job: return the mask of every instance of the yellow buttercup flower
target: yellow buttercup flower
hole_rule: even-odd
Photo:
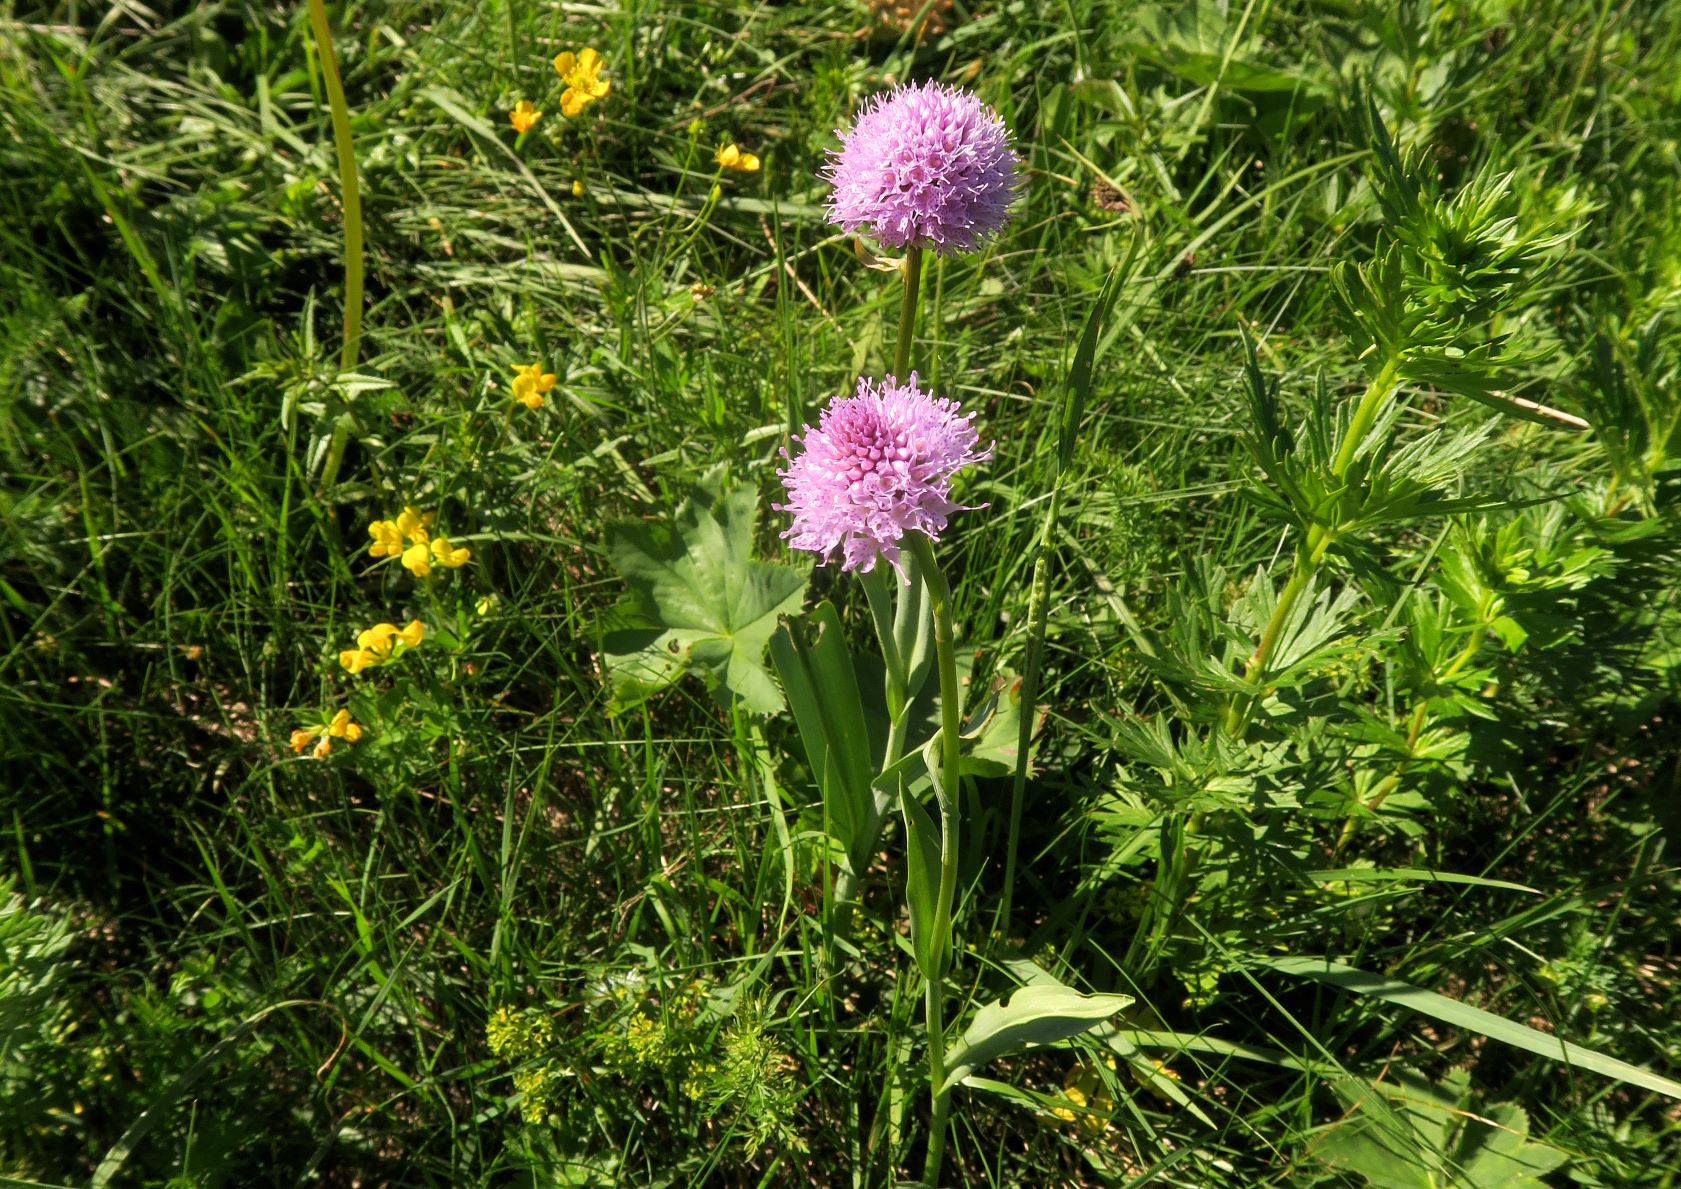
[[[540,363],[535,362],[527,366],[516,368],[516,373],[512,385],[514,399],[528,408],[534,410],[541,408],[544,402],[543,395],[553,389],[558,379],[553,373],[544,373]]]
[[[418,542],[405,549],[401,556],[401,564],[418,578],[428,577],[431,569],[428,546],[425,542]]]
[[[510,123],[517,133],[523,134],[529,131],[537,122],[543,114],[530,100],[519,100],[509,114]]]
[[[571,190],[574,197],[581,198],[585,195],[586,191],[585,185],[581,179],[574,179],[571,186]]]
[[[603,63],[599,53],[592,48],[586,48],[576,55],[570,51],[561,52],[553,60],[554,67],[565,84],[561,102],[563,115],[569,118],[578,116],[588,104],[606,96],[611,91],[611,82],[598,77]]]
[[[744,152],[735,144],[731,143],[719,149],[715,156],[716,163],[726,169],[747,173],[758,171],[761,167],[761,161],[755,154]]]
[[[431,541],[431,554],[436,563],[447,568],[458,568],[467,563],[471,555],[470,550],[465,547],[452,547],[447,537],[440,535]]]

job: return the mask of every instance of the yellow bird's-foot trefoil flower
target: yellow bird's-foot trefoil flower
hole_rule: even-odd
[[[389,663],[422,642],[426,630],[419,620],[413,620],[401,630],[389,622],[380,623],[358,634],[356,649],[342,650],[339,655],[340,665],[354,676],[369,668]]]
[[[523,134],[527,132],[536,124],[543,114],[531,101],[522,99],[518,101],[509,114],[510,123],[516,133]]]
[[[561,100],[563,115],[569,118],[578,116],[588,104],[607,96],[611,89],[611,81],[598,77],[604,61],[594,48],[585,48],[581,52],[563,51],[553,59],[553,65],[565,85]]]
[[[431,569],[428,543],[418,542],[405,549],[401,557],[401,564],[418,578],[425,578],[430,575]]]
[[[312,744],[311,756],[318,759],[326,758],[332,751],[331,739],[340,739],[354,743],[362,737],[363,731],[361,725],[354,722],[348,709],[341,709],[325,724],[292,730],[289,742],[293,752],[300,753]]]
[[[757,155],[742,151],[736,144],[732,143],[719,149],[715,155],[715,162],[723,168],[745,173],[760,171],[761,161]]]
[[[369,554],[375,558],[401,555],[404,548],[403,535],[395,521],[376,520],[369,524],[368,532],[372,542],[369,547]]]
[[[558,378],[552,373],[543,373],[541,363],[534,362],[527,366],[516,368],[512,388],[514,399],[528,408],[534,410],[541,408],[544,402],[544,395],[555,387]]]
[[[450,569],[458,568],[466,564],[472,555],[468,547],[453,547],[447,537],[440,535],[432,540],[430,550],[435,563]]]

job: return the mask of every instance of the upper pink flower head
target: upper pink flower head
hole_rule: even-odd
[[[968,250],[1004,226],[1015,192],[1017,162],[1001,117],[968,90],[931,82],[904,85],[868,100],[851,128],[840,133],[842,148],[832,152],[824,176],[833,184],[828,219],[851,233],[867,227],[880,243],[894,247],[931,246],[945,255]]]
[[[955,401],[932,397],[918,389],[914,372],[903,386],[890,376],[879,384],[861,377],[855,396],[834,399],[823,412],[816,431],[808,425],[794,439],[802,448],[780,472],[789,500],[775,509],[793,513],[793,524],[783,535],[793,548],[816,552],[826,560],[839,549],[844,570],[871,571],[879,557],[901,571],[899,542],[906,532],[915,531],[937,540],[951,512],[963,509],[949,500],[950,480],[959,469],[990,457],[990,447],[976,453],[977,431]]]

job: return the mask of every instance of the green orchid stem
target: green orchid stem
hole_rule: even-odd
[[[337,63],[324,0],[307,0],[307,9],[329,103],[341,185],[344,228],[344,295],[343,340],[340,362],[340,373],[353,371],[358,358],[363,301],[363,228],[358,177],[347,103]],[[328,492],[336,481],[349,437],[349,419],[342,417],[335,423],[323,471],[321,492]]]
[[[909,375],[923,263],[923,249],[918,245],[912,245],[908,249],[901,265],[904,286],[903,290],[896,347],[892,374],[896,382],[903,384]]]
[[[960,777],[960,736],[961,690],[958,683],[950,590],[926,536],[914,532],[906,535],[906,546],[915,559],[928,596],[933,621],[940,692],[941,758],[933,787],[940,816],[940,883],[935,909],[934,936],[939,939],[935,970],[925,972],[925,1003],[932,1116],[923,1180],[930,1187],[938,1187],[950,1104],[950,1091],[942,1088],[946,1078],[942,992],[943,977],[952,953],[952,914],[957,874],[957,817]]]

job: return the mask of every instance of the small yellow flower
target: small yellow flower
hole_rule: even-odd
[[[331,740],[328,736],[323,735],[316,744],[312,752],[312,756],[317,759],[324,759],[329,755],[332,749]]]
[[[354,676],[369,667],[385,664],[395,659],[404,652],[419,645],[424,637],[424,625],[418,620],[412,620],[400,630],[393,624],[384,621],[358,634],[356,648],[339,652],[340,665]]]
[[[441,536],[432,539],[431,550],[433,558],[438,564],[448,568],[458,568],[467,563],[471,555],[470,550],[465,547],[452,547],[447,537]]]
[[[403,550],[402,534],[396,522],[381,520],[376,520],[367,527],[372,542],[369,547],[370,556],[377,558],[400,555]]]
[[[747,173],[755,172],[761,169],[761,161],[755,154],[744,152],[736,144],[732,143],[719,149],[715,156],[716,163],[726,169]]]
[[[370,665],[378,663],[379,658],[372,653],[364,649],[341,650],[339,654],[339,662],[343,668],[353,675],[359,674]]]
[[[551,373],[544,373],[540,363],[535,362],[527,366],[517,368],[512,387],[514,399],[528,408],[534,410],[541,408],[544,402],[543,395],[553,389],[558,379]]]
[[[431,568],[427,543],[417,542],[403,551],[400,563],[418,578],[424,578],[429,576]]]
[[[510,122],[516,133],[524,134],[534,126],[543,114],[531,101],[522,99],[516,103],[515,107],[509,113]]]
[[[300,753],[315,740],[321,731],[321,727],[294,729],[290,735],[290,747],[296,753]]]
[[[586,188],[582,179],[574,179],[571,186],[571,190],[574,197],[581,198],[586,194]]]
[[[562,96],[562,112],[567,118],[577,117],[589,103],[605,97],[611,91],[611,81],[600,79],[599,74],[603,63],[600,54],[592,48],[586,48],[576,55],[570,51],[561,52],[553,60],[554,67],[566,86]]]
[[[412,543],[425,544],[429,538],[428,531],[435,519],[435,514],[431,513],[422,514],[412,506],[405,506],[395,522],[396,529]]]
[[[359,740],[362,734],[362,726],[354,722],[348,709],[340,709],[334,716],[326,729],[328,735],[351,742]]]

